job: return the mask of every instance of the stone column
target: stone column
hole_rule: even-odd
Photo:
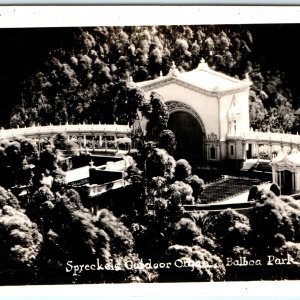
[[[78,134],[77,139],[79,143],[79,147],[81,150],[82,146],[82,142],[80,134],[79,136]]]
[[[246,144],[245,140],[240,141],[242,142],[242,159],[245,160],[247,159],[246,150]]]
[[[86,134],[85,136],[84,134],[83,139],[84,148],[86,148],[87,141],[86,138]]]
[[[99,145],[101,149],[102,147],[102,135],[99,135]]]
[[[295,180],[294,178],[295,182],[295,190],[296,192],[300,192],[300,175],[299,177],[300,173],[298,167],[295,172]]]
[[[269,145],[269,159],[272,160],[272,143],[270,140]]]

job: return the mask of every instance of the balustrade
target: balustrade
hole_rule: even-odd
[[[300,144],[300,136],[297,134],[278,133],[268,132],[262,132],[250,130],[250,131],[246,132],[241,135],[227,135],[228,139],[243,139],[247,141],[270,142],[276,142]]]
[[[70,135],[78,134],[79,135],[109,135],[109,134],[113,135],[120,134],[126,136],[131,133],[131,129],[129,125],[105,124],[81,124],[71,125],[67,124],[65,125],[59,125],[37,126],[27,127],[23,128],[3,129],[0,130],[0,138],[13,138],[21,136],[27,137],[31,137],[50,136],[60,133],[64,133]]]
[[[263,158],[272,159],[279,152],[289,153],[298,152],[300,148],[300,136],[297,134],[280,133],[266,132],[262,132],[250,130],[249,131],[239,135],[228,135],[227,138],[230,141],[242,141],[246,144],[250,145],[248,149],[247,158]]]

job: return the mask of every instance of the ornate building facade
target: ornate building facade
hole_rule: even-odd
[[[188,72],[179,72],[174,63],[167,76],[161,76],[153,80],[137,83],[143,90],[148,98],[153,90],[161,95],[169,109],[170,115],[168,126],[175,134],[177,142],[177,157],[184,157],[192,161],[206,160],[211,161],[218,161],[226,159],[238,159],[242,160],[246,158],[246,146],[242,134],[249,131],[250,127],[249,122],[249,92],[251,83],[247,76],[245,80],[240,80],[225,75],[219,72],[213,70],[202,60],[196,69]],[[230,136],[239,137],[241,138],[230,139]]]

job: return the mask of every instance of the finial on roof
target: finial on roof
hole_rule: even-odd
[[[174,61],[172,61],[172,65],[169,71],[168,75],[174,76],[178,76],[179,75],[179,71],[176,66]]]
[[[161,76],[159,77],[163,77],[163,74],[161,70],[159,75]]]
[[[197,70],[209,70],[209,67],[207,63],[206,63],[204,58],[201,58],[200,62],[197,68]]]

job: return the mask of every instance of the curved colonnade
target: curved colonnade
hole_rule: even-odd
[[[287,153],[291,153],[300,152],[300,135],[296,134],[279,133],[267,132],[262,132],[250,130],[246,133],[242,135],[228,135],[227,138],[228,140],[235,141],[241,140],[248,145],[248,151],[251,149],[250,157],[259,157],[260,151],[264,151],[268,156],[270,160],[274,157],[274,153],[282,152]]]
[[[104,146],[110,143],[117,144],[118,140],[130,137],[133,129],[128,125],[106,124],[78,124],[74,125],[68,124],[63,125],[34,126],[30,127],[7,129],[0,129],[0,139],[12,139],[20,137],[32,138],[37,142],[43,138],[52,138],[55,134],[63,133],[67,135],[70,139],[74,139],[80,142],[81,146],[87,146],[87,141],[92,141],[99,146]],[[289,151],[294,150],[293,152],[300,150],[300,135],[279,133],[263,132],[259,132],[250,130],[250,131],[243,135],[227,135],[228,140],[241,140],[249,144],[255,145],[255,149],[253,154],[258,151],[258,147],[261,145],[268,145],[271,153],[277,148],[280,147],[282,151],[285,148],[289,148]]]
[[[4,129],[0,129],[0,139],[12,139],[22,137],[34,139],[35,142],[40,146],[41,139],[46,138],[52,138],[55,134],[63,133],[67,135],[70,140],[76,140],[82,148],[89,146],[93,148],[104,148],[107,150],[112,144],[114,148],[117,148],[118,140],[128,138],[132,131],[131,127],[128,125],[106,124],[79,124],[73,125],[67,124],[65,125],[58,125],[38,126],[26,127],[22,128]]]

